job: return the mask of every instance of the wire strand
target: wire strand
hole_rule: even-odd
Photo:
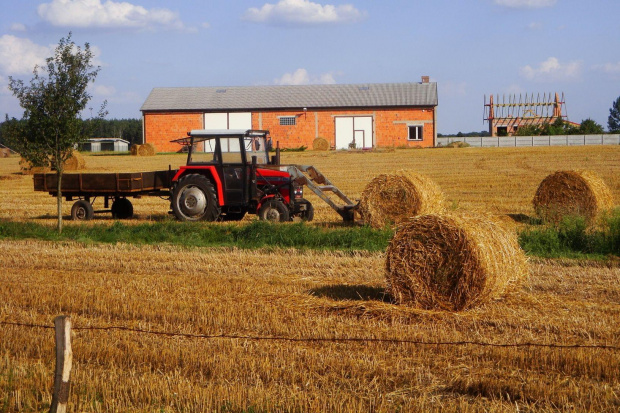
[[[344,343],[351,342],[399,344],[406,344],[430,346],[465,346],[469,345],[485,347],[514,348],[534,347],[539,348],[568,349],[600,349],[618,351],[620,346],[597,344],[590,345],[580,344],[562,344],[529,342],[515,343],[494,343],[470,340],[456,341],[431,341],[407,339],[401,339],[354,337],[345,338],[331,337],[299,337],[265,336],[226,334],[196,334],[150,330],[120,326],[93,326],[81,327],[73,326],[73,331],[108,331],[115,330],[162,336],[198,339],[235,339],[257,341],[313,342],[327,342]],[[54,329],[54,326],[0,321],[0,325],[6,325],[35,328]]]

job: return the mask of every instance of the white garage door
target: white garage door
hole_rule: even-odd
[[[228,129],[228,113],[204,113],[204,129]]]
[[[228,113],[229,119],[229,125],[228,129],[252,129],[252,118],[250,112],[243,113]]]
[[[232,113],[223,112],[221,113],[204,113],[204,129],[243,129],[247,130],[252,128],[252,120],[250,112],[230,112]]]
[[[354,142],[356,148],[373,148],[373,118],[370,116],[363,116],[359,117],[335,117],[336,149],[349,149]]]
[[[224,113],[204,113],[204,129],[240,129],[245,130],[252,129],[252,120],[250,112],[228,112]],[[240,151],[238,139],[221,139],[222,152],[238,152]],[[208,151],[209,147],[204,149]]]

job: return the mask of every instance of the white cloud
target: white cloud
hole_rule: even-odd
[[[37,44],[26,38],[21,38],[11,35],[4,35],[0,37],[0,75],[23,75],[32,74],[35,66],[45,67],[47,57],[53,57],[56,45],[43,46]],[[90,45],[91,51],[93,55],[92,63],[94,67],[104,65],[100,59],[101,51],[99,47]]]
[[[619,62],[613,63],[607,63],[602,65],[598,65],[593,67],[595,69],[611,75],[620,75],[620,60]]]
[[[528,29],[532,30],[534,31],[539,30],[543,28],[543,24],[540,22],[532,22],[528,25]]]
[[[26,30],[26,26],[24,24],[20,23],[12,23],[9,29],[12,31],[23,32],[27,31]]]
[[[529,65],[521,68],[520,72],[522,76],[529,80],[536,81],[560,81],[573,80],[579,78],[582,70],[582,61],[576,61],[565,63],[561,63],[556,57],[551,57],[539,64],[539,66],[535,68]]]
[[[158,27],[162,28],[183,29],[184,26],[177,13],[167,9],[149,9],[126,2],[116,2],[108,0],[103,3],[99,0],[53,0],[49,3],[44,3],[39,5],[37,10],[40,17],[54,26],[65,27],[116,28],[134,28],[138,29]]]
[[[98,85],[94,84],[94,93],[100,96],[102,96],[106,97],[114,95],[116,93],[116,89],[112,86]]]
[[[105,66],[105,62],[104,64],[100,59],[100,57],[102,53],[100,48],[96,46],[90,45],[90,49],[93,55],[92,62],[91,60],[92,65],[96,67],[99,66]],[[83,48],[81,45],[80,48],[81,46],[83,50]]]
[[[320,75],[317,82],[314,83],[325,84],[335,84],[337,83],[334,77],[334,74],[332,73],[327,73]]]
[[[557,0],[493,0],[495,4],[511,8],[537,8],[550,7],[556,4]]]
[[[292,73],[286,73],[278,79],[274,79],[274,83],[278,85],[297,85],[320,84],[335,84],[336,82],[335,78],[333,73],[325,73],[318,76],[311,76],[306,69],[300,68]]]
[[[505,92],[513,95],[525,93],[525,89],[523,89],[520,85],[516,84],[512,84],[505,88]]]
[[[36,65],[40,66],[45,64],[45,59],[53,54],[53,46],[42,46],[34,43],[30,40],[26,38],[20,38],[10,35],[4,35],[0,37],[0,73],[7,75],[18,75],[31,73]]]
[[[245,20],[256,22],[278,24],[305,24],[309,25],[343,23],[349,23],[359,21],[365,16],[365,13],[357,9],[352,4],[346,4],[338,6],[330,5],[324,5],[306,0],[281,0],[276,4],[265,3],[261,8],[251,8],[247,10],[244,16]]]

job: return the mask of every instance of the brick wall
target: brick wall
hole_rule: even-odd
[[[434,107],[424,107],[422,108],[407,108],[352,110],[343,109],[339,110],[328,109],[324,110],[257,112],[252,112],[252,128],[269,130],[274,142],[279,141],[282,148],[293,148],[303,146],[311,147],[314,139],[318,136],[326,139],[335,147],[335,116],[373,116],[373,128],[375,146],[382,147],[413,147],[417,146],[426,147],[433,147],[434,133]],[[145,114],[145,141],[154,143],[159,151],[175,151],[179,149],[178,144],[169,144],[170,140],[186,136],[187,130],[203,128],[203,117],[201,113],[169,113]],[[408,141],[408,123],[423,125],[423,141]],[[296,125],[281,126],[279,118],[283,116],[296,116]]]
[[[433,146],[434,133],[434,107],[423,108],[360,110],[330,110],[286,111],[253,113],[252,123],[254,127],[269,130],[274,141],[280,141],[281,147],[298,147],[302,145],[311,147],[313,141],[317,136],[325,138],[335,147],[335,116],[373,116],[374,140],[375,146],[384,147],[390,146],[429,147]],[[408,122],[423,125],[423,141],[408,141]],[[279,122],[280,116],[296,116],[296,126],[282,126]]]
[[[154,144],[159,152],[176,152],[181,149],[181,145],[169,142],[172,140],[182,138],[187,136],[187,132],[193,129],[202,129],[204,126],[202,112],[198,113],[186,112],[188,113],[169,112],[171,113],[144,113],[144,120],[145,142]]]

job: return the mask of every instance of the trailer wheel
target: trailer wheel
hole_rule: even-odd
[[[309,201],[305,199],[301,199],[299,203],[301,204],[305,204],[306,206],[305,210],[299,212],[299,216],[303,221],[307,221],[308,222],[313,220],[314,214],[314,210],[313,206]]]
[[[133,206],[130,200],[126,198],[116,198],[111,207],[112,217],[116,219],[127,219],[133,217]]]
[[[207,177],[197,174],[190,174],[180,179],[174,187],[172,195],[172,200],[171,205],[176,218],[182,221],[196,221],[201,220],[212,221],[216,221],[220,215],[220,208],[217,202],[217,198],[214,186]]]
[[[267,221],[276,222],[285,222],[290,220],[290,214],[288,209],[284,203],[279,200],[273,199],[265,202],[261,207],[258,212],[259,219]]]
[[[91,220],[94,215],[94,211],[92,206],[89,201],[83,200],[77,200],[73,205],[71,209],[71,215],[72,219],[77,221],[84,220]]]

